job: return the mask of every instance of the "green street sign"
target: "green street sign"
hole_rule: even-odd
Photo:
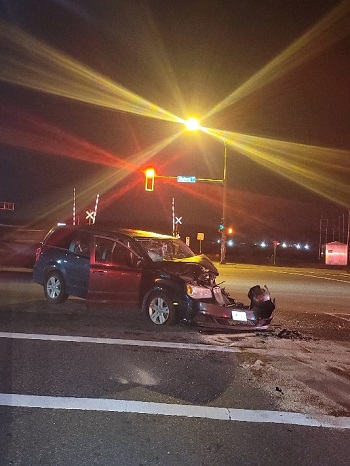
[[[195,183],[196,181],[196,177],[194,176],[178,176],[177,178],[177,182],[188,183]]]

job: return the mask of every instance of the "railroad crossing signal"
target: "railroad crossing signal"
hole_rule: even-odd
[[[89,222],[89,225],[94,222],[95,211],[93,210],[89,211],[86,211],[86,218]]]
[[[175,217],[175,224],[182,224],[182,216],[180,217]]]

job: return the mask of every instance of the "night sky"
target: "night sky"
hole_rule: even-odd
[[[287,236],[299,240],[317,241],[320,216],[335,220],[347,215],[350,204],[350,3],[330,0],[59,0],[0,0],[0,201],[15,202],[15,212],[0,211],[0,223],[23,222],[50,225],[62,220],[71,221],[73,188],[77,194],[76,205],[81,222],[85,221],[85,210],[94,208],[96,194],[101,195],[96,223],[110,222],[120,226],[144,228],[171,233],[172,222],[171,201],[175,199],[176,215],[183,217],[180,233],[186,235],[198,230],[214,236],[221,218],[222,186],[217,183],[179,184],[172,177],[183,175],[217,179],[222,178],[224,142],[202,132],[184,132],[167,145],[153,149],[162,141],[183,130],[182,124],[157,118],[156,106],[180,118],[197,117],[203,126],[229,132],[302,145],[304,149],[294,157],[293,146],[283,144],[281,169],[247,156],[232,145],[227,146],[227,169],[228,191],[227,224],[234,225],[238,234],[282,240]],[[153,109],[153,118],[138,114],[137,104],[116,109],[114,96],[103,83],[103,79],[148,101]],[[163,178],[156,178],[154,192],[145,192],[142,171],[152,165]],[[216,112],[211,110],[247,83],[253,83]],[[293,48],[304,35],[306,41],[290,59],[275,60]],[[102,104],[88,98],[93,95],[104,95]],[[54,87],[45,85],[48,74],[54,77]],[[48,70],[50,54],[56,65]],[[41,45],[45,46],[45,53],[37,58]],[[268,72],[260,73],[272,63],[276,64]],[[88,87],[84,78],[88,72],[91,79]],[[61,58],[69,59],[69,72]],[[299,170],[290,171],[293,163],[298,163]],[[68,92],[55,92],[56,85]]]

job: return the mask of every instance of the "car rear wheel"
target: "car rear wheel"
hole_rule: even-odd
[[[63,278],[61,274],[57,272],[50,272],[47,277],[44,286],[44,291],[46,299],[50,302],[56,304],[66,301],[69,296],[66,292],[65,284]]]
[[[165,325],[163,324],[172,325],[177,322],[177,316],[176,311],[172,302],[168,295],[162,291],[156,291],[151,294],[147,300],[146,307],[147,312],[152,322],[157,325]]]

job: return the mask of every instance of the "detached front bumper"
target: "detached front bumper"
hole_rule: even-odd
[[[254,330],[263,330],[267,329],[272,319],[275,306],[271,301],[262,308],[258,308],[252,309],[248,306],[241,305],[236,303],[224,305],[218,303],[198,302],[197,305],[197,310],[191,322],[201,327],[221,329]]]

